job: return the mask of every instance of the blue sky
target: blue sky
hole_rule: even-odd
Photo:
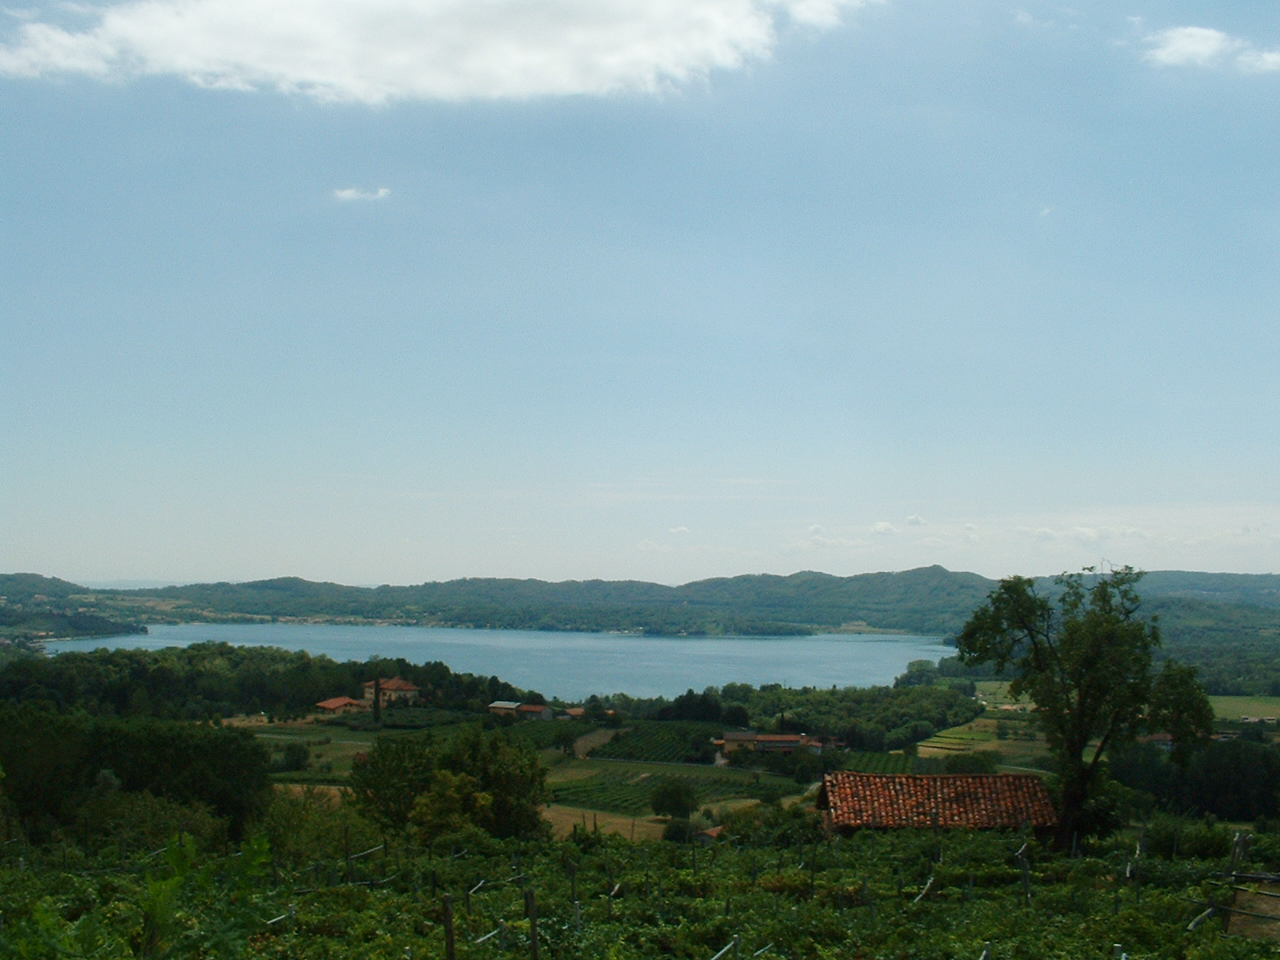
[[[712,576],[817,569],[841,575],[935,564],[992,575],[1054,573],[1104,561],[1157,569],[1275,572],[1280,568],[1280,332],[1280,6],[1262,2],[1013,3],[955,0],[149,0],[68,4],[34,0],[0,12],[0,567],[79,579],[239,580],[285,575],[353,583],[410,583],[467,576],[636,579],[675,583]]]

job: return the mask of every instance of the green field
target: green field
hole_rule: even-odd
[[[731,800],[774,799],[801,792],[801,788],[792,780],[770,774],[702,765],[588,760],[574,760],[554,765],[548,778],[554,803],[580,808],[637,816],[651,815],[650,800],[655,787],[663,778],[671,777],[686,781],[693,786],[699,806],[717,805]]]
[[[1280,718],[1280,697],[1211,696],[1209,699],[1216,717],[1221,720],[1238,720],[1243,717],[1260,718]]]
[[[720,736],[724,729],[723,724],[697,721],[640,721],[628,729],[621,730],[611,739],[593,750],[591,756],[604,759],[632,760],[673,763],[696,762],[709,762],[715,751],[711,743],[712,739]]]

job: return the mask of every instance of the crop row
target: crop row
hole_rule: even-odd
[[[722,732],[722,727],[715,724],[692,722],[655,722],[639,722],[634,728],[620,732],[609,741],[592,751],[592,756],[600,758],[657,762],[709,762],[716,753],[711,741]]]

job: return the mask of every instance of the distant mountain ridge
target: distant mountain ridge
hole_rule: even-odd
[[[838,576],[808,570],[785,576],[764,574],[700,580],[674,587],[639,581],[546,581],[527,579],[471,578],[406,586],[354,587],[287,577],[241,583],[217,583],[128,590],[96,590],[36,574],[0,574],[0,594],[10,606],[37,602],[141,621],[187,621],[279,618],[369,620],[449,626],[571,630],[608,630],[675,634],[783,634],[845,629],[896,631],[935,635],[953,635],[997,583],[978,574],[950,571],[936,565],[904,571]],[[1239,624],[1251,632],[1267,629],[1280,609],[1280,576],[1158,571],[1146,574],[1139,588],[1152,611],[1160,614],[1168,640],[1174,640],[1182,620],[1208,627]]]

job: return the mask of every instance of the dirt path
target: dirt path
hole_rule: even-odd
[[[578,738],[575,742],[574,747],[576,757],[584,760],[591,751],[604,744],[620,733],[625,732],[627,728],[601,728]]]
[[[1280,884],[1258,883],[1256,891],[1237,889],[1233,899],[1233,907],[1242,912],[1230,914],[1226,932],[1233,935],[1280,941]]]

